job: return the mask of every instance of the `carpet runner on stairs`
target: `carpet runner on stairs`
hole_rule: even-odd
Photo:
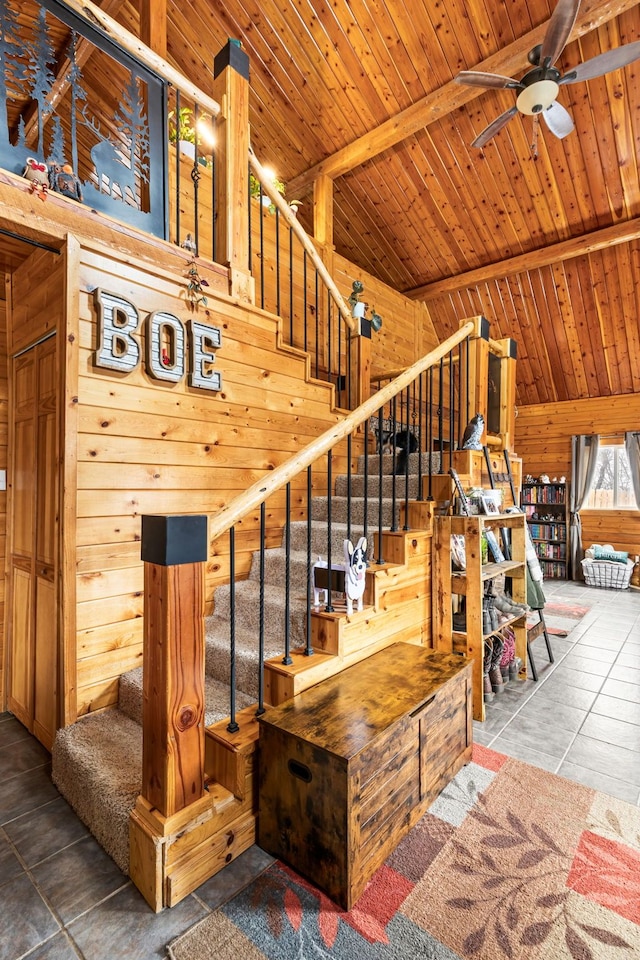
[[[126,874],[129,867],[129,816],[140,792],[142,781],[142,667],[120,677],[118,707],[82,718],[76,723],[58,732],[52,754],[52,776],[55,784],[102,846]],[[248,580],[238,582],[235,589],[236,709],[240,710],[258,699],[258,638],[259,554],[255,553]],[[206,726],[229,716],[230,632],[229,620],[230,586],[219,586],[214,593],[214,613],[205,620]],[[358,459],[359,474],[352,475],[350,497],[347,477],[336,477],[336,496],[332,498],[332,563],[343,563],[343,542],[349,535],[354,542],[361,535],[364,515],[364,457]],[[281,656],[284,650],[286,553],[283,547],[265,550],[265,659]],[[302,647],[306,641],[307,551],[308,522],[295,520],[290,527],[290,647]],[[327,555],[327,497],[317,497],[312,502],[311,562]],[[369,553],[372,557],[373,531],[378,524],[379,459],[369,455],[366,490],[368,494]],[[383,458],[383,527],[391,527],[393,497],[392,457],[386,454]],[[418,488],[418,454],[410,454],[409,497],[416,497]],[[396,477],[396,524],[405,494],[405,477]],[[424,477],[428,470],[428,458],[423,453],[421,467]],[[439,455],[432,455],[433,472],[439,468]]]

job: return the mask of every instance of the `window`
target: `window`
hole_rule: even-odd
[[[588,509],[636,509],[636,503],[633,488],[628,457],[624,445],[621,443],[613,445],[600,445],[595,475],[589,496],[584,506]]]

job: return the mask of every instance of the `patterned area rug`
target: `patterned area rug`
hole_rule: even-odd
[[[580,605],[568,603],[547,601],[543,609],[543,613],[549,634],[565,638],[591,608],[590,606]],[[535,624],[539,619],[534,611],[529,618],[529,625]]]
[[[174,960],[308,960],[327,957],[341,960],[622,960],[640,956],[640,809],[573,782],[476,745],[472,763],[462,770],[372,879],[354,909],[346,913],[281,862],[274,864],[245,890],[170,946],[169,953]]]

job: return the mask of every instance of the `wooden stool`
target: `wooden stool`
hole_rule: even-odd
[[[527,629],[527,636],[526,640],[527,646],[527,652],[532,674],[534,681],[538,681],[538,675],[532,651],[531,645],[541,634],[544,636],[550,664],[554,662],[554,658],[546,626],[542,609],[536,611],[539,616],[539,622]]]

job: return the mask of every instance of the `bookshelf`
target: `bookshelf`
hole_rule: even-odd
[[[569,556],[568,487],[567,483],[534,481],[522,483],[521,505],[525,513],[529,530],[545,579],[570,579]]]

